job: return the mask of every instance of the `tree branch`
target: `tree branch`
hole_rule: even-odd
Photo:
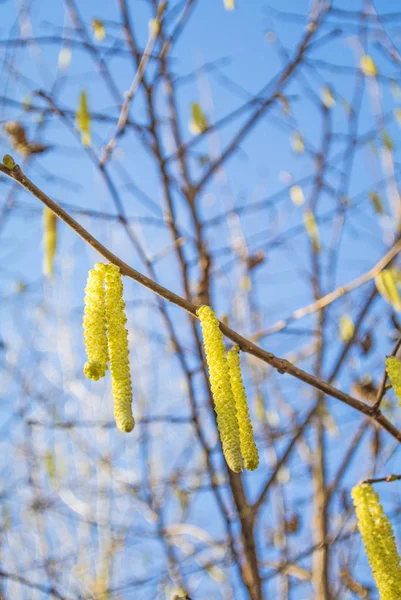
[[[198,306],[174,293],[131,267],[105,247],[56,203],[52,200],[25,175],[17,164],[13,169],[9,169],[0,163],[0,172],[17,182],[50,209],[85,241],[107,260],[120,267],[121,274],[130,278],[144,286],[171,303],[177,305],[196,318]],[[287,373],[313,387],[327,395],[337,399],[372,419],[390,434],[395,439],[401,443],[401,433],[383,414],[372,407],[299,368],[287,360],[276,356],[272,353],[264,350],[225,325],[219,321],[220,329],[224,335],[239,346],[241,350],[258,358],[271,366],[282,374]]]

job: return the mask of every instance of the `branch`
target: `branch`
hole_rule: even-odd
[[[103,245],[39,188],[23,173],[19,166],[15,165],[12,169],[7,168],[4,164],[0,164],[0,172],[17,182],[51,210],[64,222],[103,257],[120,268],[121,274],[130,278],[144,286],[171,303],[181,308],[197,319],[198,306],[174,293],[131,267],[115,255]],[[372,419],[390,434],[395,439],[401,443],[401,433],[381,412],[359,400],[325,382],[317,377],[304,371],[285,359],[280,358],[269,352],[264,350],[232,329],[219,322],[220,329],[225,336],[239,346],[241,350],[258,358],[271,366],[282,374],[287,373],[324,393],[329,396],[337,399]]]
[[[386,482],[388,483],[401,480],[401,475],[397,475],[391,474],[386,477],[376,478],[372,478],[364,480],[363,481],[362,483],[368,484],[372,484]]]
[[[121,109],[115,132],[105,147],[99,164],[103,168],[117,144],[118,138],[124,134],[129,120],[129,110],[135,95],[142,82],[146,68],[151,57],[155,43],[159,35],[159,30],[156,24],[155,27],[150,29],[148,40],[136,72]],[[156,22],[161,18],[166,4],[162,2],[159,6]]]
[[[288,63],[286,67],[279,76],[273,92],[266,100],[262,102],[236,134],[228,145],[214,162],[212,162],[195,187],[197,193],[201,191],[212,176],[238,148],[243,140],[258,122],[259,120],[277,100],[295,72],[298,66],[304,58],[304,56],[310,47],[311,42],[330,7],[322,7],[321,12],[316,4],[316,14],[309,24],[303,39],[299,44],[294,58]]]
[[[288,317],[279,321],[270,327],[260,331],[252,335],[252,339],[257,340],[270,335],[281,331],[287,327],[291,322],[301,319],[318,311],[366,283],[375,278],[384,268],[388,266],[391,262],[401,250],[401,237],[395,243],[388,251],[370,270],[354,279],[346,285],[341,286],[310,304],[295,311]]]
[[[253,517],[256,518],[256,515],[263,504],[270,487],[273,485],[280,470],[286,462],[299,439],[303,434],[306,428],[316,413],[319,404],[315,403],[313,407],[309,412],[304,420],[300,425],[295,435],[291,440],[280,458],[277,462],[272,473],[260,492],[257,499],[250,509],[252,509]]]
[[[32,582],[25,578],[19,575],[0,570],[0,578],[8,579],[16,582],[22,585],[41,592],[51,597],[56,598],[59,600],[69,600],[66,596],[60,594],[55,588],[51,586],[47,586],[39,584]]]

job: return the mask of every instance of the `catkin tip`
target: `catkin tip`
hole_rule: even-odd
[[[133,416],[131,419],[127,419],[121,422],[116,419],[116,423],[117,427],[120,431],[124,433],[128,433],[132,431],[134,429],[135,425],[135,420]]]
[[[104,376],[108,368],[107,364],[103,364],[98,361],[87,361],[84,366],[83,372],[88,379],[98,380]]]
[[[258,456],[253,459],[251,459],[245,460],[245,468],[250,471],[253,471],[257,469],[259,465],[259,456]]]

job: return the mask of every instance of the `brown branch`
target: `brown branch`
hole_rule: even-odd
[[[68,600],[68,597],[63,595],[56,590],[53,586],[47,586],[40,584],[32,582],[27,579],[26,578],[16,574],[7,572],[3,570],[0,570],[0,579],[9,579],[10,581],[14,581],[20,584],[33,590],[39,591],[53,598],[57,598],[59,600]]]
[[[362,481],[362,483],[369,484],[381,483],[383,482],[390,483],[394,481],[398,481],[401,480],[401,475],[397,475],[391,474],[386,477],[376,478],[370,478]]]
[[[319,26],[327,12],[328,7],[321,10],[309,24],[307,31],[303,39],[300,43],[293,59],[289,62],[284,70],[279,77],[273,93],[265,100],[260,103],[258,107],[251,116],[241,128],[221,154],[209,167],[196,185],[196,192],[202,190],[211,177],[226,161],[238,148],[242,141],[248,134],[266,112],[281,96],[283,90],[298,66],[302,61],[316,32],[319,30]]]
[[[279,321],[270,327],[253,334],[252,339],[257,340],[283,330],[292,322],[314,313],[324,308],[333,302],[375,278],[382,270],[388,266],[401,250],[401,237],[388,251],[370,270],[354,279],[347,284],[341,286],[310,304],[293,312],[288,318]]]
[[[279,472],[282,467],[287,461],[295,446],[299,439],[303,434],[307,426],[311,421],[317,410],[318,404],[316,403],[307,415],[303,422],[298,428],[296,433],[288,445],[281,458],[277,462],[272,473],[260,492],[256,501],[252,507],[253,516],[255,518],[264,501],[267,494],[271,487],[274,483]]]
[[[136,281],[171,303],[177,305],[197,319],[198,306],[174,293],[131,267],[111,252],[56,203],[52,200],[25,175],[17,164],[13,169],[9,169],[0,163],[0,172],[17,182],[50,209],[63,221],[102,256],[119,267],[122,274]],[[379,411],[375,411],[372,407],[299,368],[287,360],[276,356],[272,353],[264,350],[219,321],[222,333],[241,348],[241,350],[258,358],[271,366],[282,374],[287,373],[313,387],[327,395],[337,399],[368,417],[370,417],[398,441],[401,442],[401,432]]]
[[[129,89],[126,95],[125,100],[121,108],[120,114],[114,134],[105,147],[99,162],[101,169],[106,164],[117,145],[118,140],[125,132],[129,119],[129,110],[135,95],[140,86],[144,76],[146,68],[152,55],[153,49],[159,35],[159,30],[156,25],[149,33],[148,40],[142,56],[139,62],[138,67]],[[165,3],[161,2],[159,6],[165,6]]]

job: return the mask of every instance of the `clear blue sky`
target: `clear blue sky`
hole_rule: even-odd
[[[312,300],[308,278],[310,266],[303,226],[303,209],[292,204],[286,191],[289,179],[293,185],[314,172],[308,153],[299,158],[291,149],[291,132],[300,128],[309,149],[317,150],[321,142],[321,120],[299,77],[286,89],[294,113],[289,123],[278,107],[250,133],[219,178],[213,179],[200,203],[205,222],[234,206],[255,206],[284,189],[275,206],[253,209],[241,222],[250,253],[266,249],[267,262],[255,275],[255,297],[265,328]],[[222,0],[202,0],[174,53],[175,74],[183,79],[179,88],[180,122],[188,140],[192,137],[188,127],[191,103],[200,100],[211,122],[220,119],[240,106],[279,72],[283,64],[275,45],[268,42],[266,34],[274,28],[284,48],[292,55],[303,33],[306,22],[280,20],[270,8],[307,14],[309,1],[238,0],[236,12],[224,11]],[[55,280],[50,284],[42,278],[41,213],[37,200],[18,190],[15,197],[17,205],[0,233],[0,340],[11,341],[24,360],[21,365],[34,376],[36,359],[49,350],[49,383],[68,377],[71,365],[60,363],[54,349],[61,340],[52,338],[58,323],[70,319],[75,326],[70,352],[84,359],[79,327],[86,274],[96,255],[62,225]],[[358,154],[348,194],[351,199],[350,224],[342,243],[337,272],[328,272],[335,206],[329,194],[323,194],[318,209],[320,231],[326,250],[323,257],[325,292],[369,269],[387,249],[394,227],[390,217],[378,219],[366,194],[371,188],[380,190],[387,215],[391,215],[376,155],[368,145]],[[75,110],[81,89],[87,90],[91,110],[118,116],[115,103],[98,76],[89,54],[73,45],[70,65],[61,79],[58,73],[60,45],[43,41],[27,48],[0,49],[0,95],[20,101],[31,97],[33,104],[44,105],[32,92],[53,89],[59,108]],[[30,177],[57,201],[77,207],[116,214],[115,206],[98,173],[75,137],[58,118],[40,125],[34,115],[0,102],[0,122],[22,119],[30,135],[56,147],[29,165]],[[113,167],[127,214],[133,217],[162,217],[162,189],[151,160],[140,142],[130,135],[119,144]],[[181,412],[186,398],[178,375],[169,386],[167,405],[164,383],[179,371],[163,345],[154,344],[144,355],[133,343],[133,357],[138,375],[135,384],[142,415]],[[18,20],[14,1],[0,2],[0,40],[21,38],[20,25],[25,26],[24,35],[41,37],[60,35],[63,26],[70,27],[62,1],[38,0],[31,2],[28,20]],[[230,223],[208,228],[208,243],[216,255],[214,301],[218,313],[231,313],[241,276],[239,268],[233,268]],[[331,151],[332,158],[343,148],[346,119],[344,101],[351,103],[355,74],[321,68],[317,79],[306,73],[318,94],[326,83],[336,88],[336,104],[330,114],[336,136]],[[120,228],[113,228],[108,221],[79,217],[82,223],[117,254],[140,271],[145,269]],[[152,296],[131,282],[126,283],[126,299],[132,302],[132,328],[139,337],[142,330],[159,333],[160,325],[156,312],[141,305]],[[340,66],[357,67],[360,49],[354,40],[342,38],[323,45],[313,57]],[[296,331],[264,339],[263,346],[281,356],[310,342],[314,320],[305,318],[299,325],[306,330],[303,338]],[[106,23],[108,45],[116,31],[109,22],[118,21],[117,3],[87,0],[78,6],[87,24],[95,16]],[[310,496],[303,488],[305,469],[297,455],[293,456],[288,511],[301,506],[307,521]],[[97,414],[79,406],[80,392],[62,386],[61,404],[56,407],[58,418],[89,418]],[[165,249],[171,240],[165,231],[156,227],[135,225],[135,230],[150,257]],[[341,389],[349,390],[355,377],[369,372],[378,377],[382,365],[375,357],[372,362],[356,359],[336,382]],[[159,457],[179,460],[180,452],[188,452],[188,439],[158,430]],[[311,392],[288,377],[282,387],[292,407],[303,414],[311,404]],[[330,335],[338,336],[338,316],[345,311],[354,316],[364,298],[365,289],[330,310]],[[176,267],[168,254],[157,262],[156,271],[162,284],[181,294]],[[121,93],[128,89],[134,74],[130,61],[116,56],[110,64]],[[195,505],[188,520],[206,529],[210,528],[212,501],[206,493]],[[359,417],[337,402],[329,401],[342,434],[353,433]],[[134,25],[140,39],[145,45],[149,15],[145,2],[131,2]],[[7,425],[14,410],[15,388],[4,374],[5,400],[0,413],[0,424]],[[141,433],[136,432],[118,464],[126,475],[141,459],[135,445]],[[267,451],[260,471],[246,477],[251,496],[257,492],[269,473]],[[97,153],[114,132],[110,124],[96,124],[92,142]],[[241,119],[229,123],[212,142],[212,153],[217,144],[224,148],[240,125]],[[365,93],[359,125],[361,134],[373,128],[371,102]],[[399,78],[399,73],[369,46],[380,70]],[[140,96],[134,99],[131,113],[141,124],[147,119]],[[330,441],[330,477],[339,463],[335,436]],[[384,112],[392,111],[400,100],[385,92],[383,99]],[[215,60],[218,70],[211,69],[195,78],[184,76]],[[386,129],[397,147],[400,133],[394,118]],[[252,330],[244,312],[234,324],[245,334]],[[330,373],[339,348],[325,356],[324,373]],[[382,14],[395,9],[395,1],[385,0],[375,3]],[[359,0],[336,2],[336,7],[359,10]],[[11,187],[0,180],[0,211]],[[183,232],[190,224],[184,208],[177,216]],[[29,296],[14,293],[18,280],[28,285]],[[339,185],[339,172],[334,170],[326,179],[336,189]],[[117,445],[113,430],[97,443]],[[274,525],[274,511],[262,518],[266,530]],[[15,438],[2,441],[3,453],[14,449]],[[11,151],[6,136],[0,135],[0,152]],[[217,589],[199,583],[199,598]],[[203,141],[196,147],[201,155],[209,152],[208,142]],[[171,313],[183,329],[186,322],[173,307]],[[349,474],[357,481],[365,474],[360,466]],[[16,64],[21,77],[10,77],[9,64]],[[189,240],[184,247],[189,262],[194,252]],[[369,325],[380,323],[380,314],[371,313]],[[110,407],[101,407],[101,418],[110,418]],[[199,177],[202,170],[194,157],[194,174]],[[217,537],[221,523],[215,521],[211,533]],[[308,592],[302,587],[298,600],[308,600]],[[160,116],[166,115],[160,88]],[[142,524],[138,511],[132,522],[140,528]],[[308,180],[303,186],[306,199],[311,191]],[[140,598],[151,598],[153,593],[143,589]],[[275,406],[267,399],[268,408],[273,415]],[[165,138],[165,149],[171,149],[170,139]],[[240,589],[235,600],[246,598]],[[43,445],[57,443],[44,437]],[[259,538],[261,553],[266,540]],[[336,167],[343,170],[347,165],[337,162]],[[370,576],[363,562],[365,579]],[[294,552],[300,550],[294,537]],[[145,403],[152,396],[152,408]],[[399,494],[395,483],[392,493]],[[149,541],[149,553],[155,552]]]

